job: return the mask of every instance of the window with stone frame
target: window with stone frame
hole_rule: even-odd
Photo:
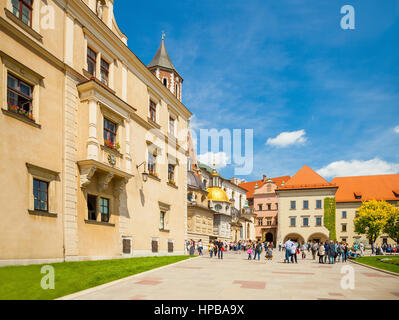
[[[296,225],[296,218],[295,217],[291,217],[290,220],[290,225],[291,227],[295,227]]]
[[[322,226],[322,217],[316,217],[316,226]]]
[[[25,116],[33,120],[33,110],[32,106],[33,98],[32,94],[33,92],[33,87],[24,81],[8,73],[7,76],[7,98],[8,110]]]
[[[163,211],[161,211],[160,214],[160,228],[161,230],[165,230],[166,228],[165,223],[165,219],[166,213]]]
[[[303,226],[305,226],[305,227],[309,226],[309,217],[303,217]]]
[[[156,175],[156,154],[152,152],[148,152],[148,170],[149,174],[154,175]]]
[[[156,122],[156,104],[151,100],[150,99],[149,106],[149,113],[150,119],[154,122]]]
[[[97,196],[88,194],[87,197],[87,202],[88,216],[88,220],[95,221],[97,220],[97,212],[98,214],[97,207]]]
[[[322,207],[322,200],[316,200],[316,209],[321,209]]]
[[[12,13],[19,19],[24,23],[30,27],[32,27],[32,20],[33,4],[33,0],[11,0],[12,8]]]
[[[108,223],[110,219],[110,200],[106,198],[102,198],[101,196],[100,201],[100,208],[101,218],[101,222],[106,222]]]
[[[97,53],[93,51],[90,47],[87,47],[87,71],[93,76],[97,75],[96,74],[96,67]]]
[[[263,219],[262,218],[258,218],[258,225],[261,226],[263,225]]]
[[[266,224],[267,226],[271,226],[272,224],[272,218],[267,218],[266,220]]]
[[[174,184],[175,182],[175,165],[171,164],[168,164],[168,180],[169,182]]]
[[[103,59],[101,59],[101,82],[107,86],[109,85],[109,63],[107,62]]]
[[[290,203],[290,207],[292,210],[296,209],[296,201],[291,201]]]
[[[44,181],[34,178],[33,181],[33,185],[34,205],[34,210],[37,211],[43,211],[48,212],[48,182]]]
[[[115,148],[116,147],[117,125],[117,124],[111,121],[106,118],[104,118],[103,133],[104,143],[107,147],[108,146]]]
[[[309,201],[307,200],[303,200],[303,209],[309,209]]]
[[[342,229],[341,230],[342,232],[346,232],[347,230],[347,225],[346,224],[342,224],[341,227]]]

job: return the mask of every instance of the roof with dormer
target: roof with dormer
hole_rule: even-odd
[[[336,202],[359,202],[371,200],[381,200],[390,201],[399,200],[399,174],[389,174],[385,175],[356,176],[346,177],[340,177],[334,178],[331,182],[336,184],[338,187],[336,194]]]

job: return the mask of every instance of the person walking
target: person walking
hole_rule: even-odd
[[[298,243],[296,242],[294,242],[294,244],[291,249],[291,262],[294,263],[294,259],[296,264],[297,262],[297,257],[298,247]]]
[[[313,243],[311,247],[312,255],[314,261],[316,258],[316,253],[318,252],[319,246],[317,243],[318,242],[313,242]]]
[[[375,254],[375,244],[373,241],[371,244],[372,255]]]
[[[219,241],[218,244],[218,259],[223,259],[224,246],[223,241]]]
[[[200,239],[198,243],[198,251],[199,255],[201,255],[202,257],[203,253],[203,248],[202,239]]]
[[[329,264],[334,264],[335,260],[335,245],[333,241],[331,240],[329,244],[328,245],[327,253],[328,253]]]
[[[208,246],[208,250],[209,252],[210,258],[212,258],[214,249],[214,244],[210,241]]]
[[[362,257],[364,254],[364,250],[365,248],[363,243],[362,242],[359,244],[360,254]]]
[[[252,260],[251,255],[252,257],[252,247],[249,247],[247,251],[248,256],[248,260]]]
[[[306,258],[306,251],[308,246],[306,245],[308,244],[303,243],[302,248],[301,246],[302,260]]]
[[[324,264],[324,263],[325,247],[321,241],[319,248],[318,249],[319,263]]]
[[[282,245],[280,241],[279,246],[279,251],[280,253],[282,249]]]
[[[254,258],[252,259],[256,260],[257,255],[258,256],[258,260],[260,260],[260,255],[262,251],[262,243],[261,243],[258,241],[255,247]]]
[[[342,262],[346,262],[348,257],[348,245],[347,243],[343,243],[343,253],[342,258],[343,258]]]
[[[326,240],[324,244],[325,252],[324,259],[324,263],[327,263],[328,255],[329,243],[328,239],[327,242]]]
[[[294,243],[289,239],[285,242],[284,246],[285,250],[285,258],[284,262],[289,263],[290,263],[291,248],[294,246]]]

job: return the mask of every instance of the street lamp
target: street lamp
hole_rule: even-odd
[[[137,168],[137,169],[144,164],[144,170],[142,174],[143,181],[146,182],[148,178],[148,172],[147,174],[145,167],[146,169],[145,163],[146,165],[146,161],[143,162],[135,167]]]

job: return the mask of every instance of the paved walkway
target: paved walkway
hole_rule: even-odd
[[[255,299],[378,299],[399,300],[399,277],[394,276],[368,268],[348,262],[344,264],[340,263],[333,265],[321,265],[313,261],[309,252],[307,259],[303,260],[299,257],[298,264],[285,264],[281,253],[275,250],[273,261],[248,261],[246,255],[242,253],[226,253],[224,259],[220,260],[206,256],[192,259],[144,274],[124,279],[105,288],[97,289],[90,289],[68,297],[72,299],[124,299],[134,300],[147,299],[156,300],[175,299],[179,300],[192,299],[226,300],[235,299],[242,300]],[[355,290],[345,290],[341,288],[341,268],[345,265],[353,267],[355,278]]]

